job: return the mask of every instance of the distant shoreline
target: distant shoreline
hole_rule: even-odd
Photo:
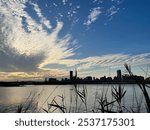
[[[72,81],[65,82],[61,81],[53,82],[37,81],[19,81],[21,82],[17,81],[19,82],[0,82],[0,87],[11,87],[29,85],[38,85],[36,86],[41,85],[74,85],[79,84],[83,85],[81,84],[86,85],[90,85],[101,84],[105,84],[103,85],[108,84],[137,84],[137,82],[92,82],[94,81],[88,82],[70,82]],[[138,82],[138,84],[150,84],[149,82]]]

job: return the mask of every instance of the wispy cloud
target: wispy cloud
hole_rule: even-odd
[[[85,70],[97,68],[102,69],[100,68],[107,67],[117,67],[122,66],[125,64],[123,63],[128,63],[132,65],[133,66],[138,65],[149,64],[150,62],[150,53],[147,53],[143,54],[134,55],[124,54],[115,54],[99,56],[88,57],[83,59],[78,59],[70,60],[72,59],[65,60],[61,60],[57,63],[64,65],[66,65],[66,67],[70,67],[74,68],[76,67],[81,70]]]
[[[56,77],[57,75],[57,78],[68,77],[68,72],[64,71],[66,70],[56,69],[53,69],[49,70],[44,70],[29,72],[8,72],[10,73],[4,72],[0,72],[0,80],[10,80],[8,81],[13,80],[24,80],[22,81],[27,80],[42,80],[46,77]]]
[[[90,14],[88,15],[87,19],[84,23],[84,25],[87,25],[88,26],[95,22],[98,18],[99,16],[102,12],[100,7],[95,7],[97,8],[94,8],[90,10]]]
[[[41,79],[46,76],[57,76],[55,75],[64,76],[68,75],[68,70],[76,67],[80,70],[82,70],[82,75],[92,74],[97,73],[97,70],[104,70],[104,67],[109,67],[109,66],[114,68],[119,66],[123,66],[124,63],[128,63],[133,66],[146,64],[150,64],[150,53],[141,54],[137,55],[125,54],[116,54],[97,56],[92,56],[84,58],[79,59],[71,58],[70,57],[75,55],[76,41],[72,39],[71,35],[67,34],[63,37],[59,37],[59,34],[62,30],[64,26],[64,22],[60,20],[52,19],[56,21],[56,25],[52,26],[51,22],[44,14],[40,8],[38,4],[30,0],[11,0],[7,1],[3,0],[0,0],[0,62],[0,72],[0,78],[7,79],[17,79],[18,77],[30,79],[31,78]],[[102,14],[106,14],[110,18],[117,14],[119,10],[118,6],[121,0],[109,0],[113,3],[109,7],[104,9],[98,6],[91,9],[88,16],[85,17],[88,18],[84,21],[84,25],[89,26],[98,20],[99,16]],[[76,7],[72,7],[71,3],[67,0],[62,0],[63,4],[69,6],[69,12],[68,10],[63,14],[57,14],[62,17],[66,17],[71,18],[76,14],[78,9],[83,8],[78,5]],[[39,20],[33,18],[31,14],[27,12],[27,3],[31,5],[31,7],[35,12],[38,16]],[[65,67],[61,68],[57,68],[57,66],[53,69],[47,66],[54,65],[52,64],[57,64]],[[94,5],[97,1],[99,4],[103,4],[106,0],[94,0]],[[58,6],[62,6],[60,3]],[[5,73],[9,71],[11,73]],[[83,20],[82,23],[83,26]]]
[[[62,0],[63,4],[66,5],[66,3],[69,1],[67,0]]]
[[[111,21],[114,16],[117,15],[120,9],[120,6],[123,2],[123,0],[111,0],[111,4],[112,3],[110,7],[106,10],[106,16],[107,16],[109,21]]]
[[[121,8],[116,7],[118,6],[113,5],[108,9],[107,9],[106,13],[108,18],[109,18],[110,21],[113,17],[113,16],[117,14],[120,9]]]
[[[37,4],[30,1],[28,4],[34,5],[33,8],[36,12],[40,19],[40,23],[31,17],[25,9],[27,8],[26,3],[28,2],[27,0],[23,0],[19,1],[18,0],[14,0],[14,2],[9,1],[7,2],[0,0],[0,39],[0,60],[4,62],[0,62],[0,70],[5,72],[6,71],[34,71],[40,69],[45,65],[52,62],[62,59],[67,58],[73,55],[74,55],[74,50],[72,47],[72,43],[74,43],[72,40],[71,35],[66,34],[66,36],[61,38],[58,35],[61,30],[63,27],[63,22],[61,21],[55,21],[57,22],[56,27],[52,27],[49,20],[46,19],[43,15]],[[45,28],[44,30],[43,25],[47,27],[49,29],[51,29],[51,33],[49,33]],[[27,24],[23,24],[23,19],[24,21]]]
[[[38,5],[38,4],[30,2],[34,7],[34,11],[35,10],[37,14],[40,19],[41,24],[42,24],[48,28],[49,29],[53,28],[52,27],[50,21],[42,15],[42,12]]]
[[[83,76],[84,77],[89,75],[98,77],[106,75],[108,75],[109,68],[114,69],[114,71],[112,75],[116,75],[115,74],[116,69],[121,68],[123,68],[125,62],[129,64],[134,68],[138,66],[147,65],[149,65],[150,63],[150,53],[146,53],[144,54],[133,55],[125,54],[116,54],[97,56],[89,57],[81,59],[68,59],[55,61],[55,59],[51,64],[50,62],[49,66],[55,64],[56,67],[53,66],[53,70],[52,68],[46,68],[46,65],[43,69],[39,70],[31,71],[19,72],[16,73],[12,72],[8,73],[2,72],[0,74],[0,79],[5,79],[5,80],[9,79],[15,80],[13,79],[18,79],[31,80],[29,79],[36,80],[42,79],[45,77],[60,77],[60,78],[69,76],[69,70],[71,70],[75,68],[77,68],[79,72],[79,76]],[[59,63],[59,66],[65,66],[61,69],[60,70],[61,67],[58,68],[57,66]],[[23,62],[22,67],[25,67],[24,64],[27,65],[24,63]],[[13,67],[12,64],[9,65],[12,65],[8,67]],[[32,64],[34,63],[32,62],[28,62]],[[14,66],[16,67],[17,65],[15,64]],[[27,62],[29,61],[24,61]]]

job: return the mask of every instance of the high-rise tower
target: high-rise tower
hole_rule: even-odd
[[[70,71],[70,80],[74,79],[73,78],[73,71]]]
[[[75,79],[77,79],[77,69],[75,69]]]
[[[117,77],[120,82],[122,79],[122,77],[121,70],[117,70]]]

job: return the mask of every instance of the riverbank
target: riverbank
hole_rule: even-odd
[[[0,87],[8,87],[6,86],[10,87],[17,86],[32,85],[67,85],[82,84],[94,84],[92,85],[97,84],[137,84],[137,83],[133,81],[129,82],[118,82],[112,81],[114,82],[109,82],[93,81],[57,81],[53,82],[37,81],[21,81],[15,82],[17,81],[14,81],[10,82],[0,82]],[[138,82],[141,84],[150,84],[150,82],[149,82],[143,81],[145,82]]]

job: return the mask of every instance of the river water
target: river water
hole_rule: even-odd
[[[37,85],[39,86],[32,85],[17,87],[0,87],[0,112],[17,112],[19,107],[21,107],[23,113],[24,112],[76,112],[74,113],[81,112],[101,112],[101,109],[100,102],[108,100],[107,101],[107,103],[115,100],[114,96],[112,96],[112,91],[114,91],[113,87],[114,88],[118,89],[118,85],[110,85],[106,84],[108,85],[78,85],[76,89],[75,90],[75,86],[71,85]],[[145,101],[143,94],[141,90],[138,85],[129,85],[125,84],[127,85],[121,85],[122,91],[126,91],[126,95],[122,98],[121,103],[122,108],[123,112],[146,112]],[[109,105],[110,108],[111,106],[111,110],[113,110],[118,112],[119,108],[118,106],[119,106],[117,102],[116,101],[113,105]],[[76,90],[78,90],[78,95],[76,91]],[[150,93],[149,89],[148,92]]]

